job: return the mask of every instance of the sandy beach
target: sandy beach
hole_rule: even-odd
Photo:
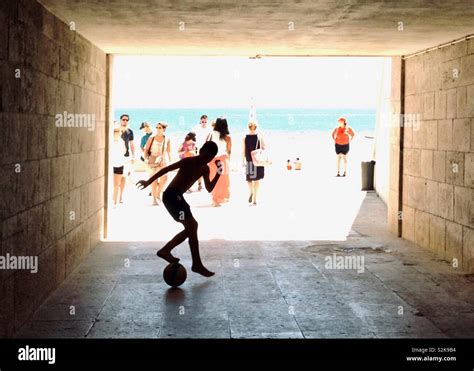
[[[367,138],[371,133],[356,132],[356,137],[352,143],[349,159],[348,176],[344,178],[335,178],[336,172],[334,145],[328,132],[289,133],[281,132],[263,133],[273,164],[265,169],[265,178],[261,182],[260,194],[257,206],[248,206],[247,201],[249,193],[242,164],[242,135],[234,135],[230,177],[231,187],[231,200],[220,207],[211,207],[211,195],[204,191],[188,193],[185,197],[192,209],[193,214],[199,223],[199,239],[254,240],[344,240],[350,232],[352,223],[357,214],[365,193],[361,189],[360,162],[372,160],[372,139]],[[134,186],[137,180],[149,178],[146,172],[135,172],[127,180],[127,185],[124,196],[124,203],[109,211],[109,240],[133,240],[140,241],[167,240],[183,228],[169,216],[163,205],[152,206],[148,190],[138,191]],[[288,171],[285,166],[288,159],[294,161],[298,156],[303,164],[301,171]],[[177,153],[177,139],[171,136],[173,155]],[[175,174],[171,173],[169,179]]]

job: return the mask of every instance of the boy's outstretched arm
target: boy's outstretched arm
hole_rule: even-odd
[[[180,168],[183,160],[174,163],[160,170],[147,180],[142,180],[136,183],[136,184],[139,189],[143,189],[147,187],[151,184],[157,179],[170,171]]]
[[[203,176],[206,189],[208,192],[212,192],[219,179],[222,172],[222,164],[220,160],[216,160],[215,163],[217,167],[217,171],[212,181],[210,179],[210,173],[209,168],[210,167],[206,166],[205,174],[204,172]]]

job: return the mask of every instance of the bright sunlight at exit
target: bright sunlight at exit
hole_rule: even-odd
[[[277,57],[269,58],[116,56],[114,60],[112,105],[113,123],[109,133],[109,162],[114,170],[109,174],[108,203],[108,240],[167,241],[183,228],[172,218],[166,204],[166,190],[178,172],[173,170],[155,180],[144,190],[137,189],[136,182],[148,179],[162,169],[185,158],[196,156],[207,141],[217,143],[217,154],[208,166],[212,175],[220,171],[220,178],[212,191],[208,192],[204,179],[197,179],[182,195],[199,225],[199,240],[217,239],[236,240],[346,240],[366,192],[362,186],[361,164],[373,161],[376,150],[380,159],[388,149],[387,135],[378,135],[382,129],[376,127],[377,119],[386,113],[384,101],[391,71],[391,58],[363,57]],[[376,176],[381,188],[388,183],[388,174],[382,169]],[[221,169],[216,168],[215,159],[219,160]]]

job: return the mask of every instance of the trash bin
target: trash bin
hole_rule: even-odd
[[[374,190],[374,170],[375,162],[373,159],[372,161],[366,162],[361,162],[361,166],[362,186],[362,190],[368,191],[370,190]]]

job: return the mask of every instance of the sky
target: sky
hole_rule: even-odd
[[[259,59],[252,59],[245,57],[178,57],[114,56],[113,107],[134,108],[248,108],[253,103],[256,108],[375,108],[380,91],[381,75],[385,58],[364,57],[266,57]]]

